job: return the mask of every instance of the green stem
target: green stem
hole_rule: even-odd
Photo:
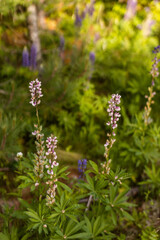
[[[40,127],[40,122],[39,118],[38,107],[36,105],[36,114],[38,122],[38,127]]]

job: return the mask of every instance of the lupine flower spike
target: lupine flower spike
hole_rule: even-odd
[[[35,159],[34,172],[37,177],[37,181],[35,185],[36,186],[40,185],[39,184],[39,180],[43,177],[44,173],[44,165],[46,157],[45,154],[44,138],[44,134],[42,132],[42,127],[37,127],[39,126],[35,124],[34,127],[37,129],[31,134],[34,136],[36,136],[36,143],[35,141],[36,147],[36,154],[34,154]]]
[[[82,20],[79,14],[79,12],[77,8],[76,7],[75,14],[75,26],[77,27],[81,27],[82,23]]]
[[[145,107],[144,116],[144,120],[145,126],[146,126],[152,122],[152,119],[150,117],[151,109],[151,105],[154,103],[153,98],[154,97],[156,93],[153,89],[155,84],[155,80],[159,75],[158,66],[159,60],[157,56],[157,55],[160,51],[160,46],[159,46],[155,47],[155,48],[153,52],[155,55],[154,60],[153,58],[153,63],[152,68],[150,73],[151,73],[152,78],[152,82],[150,87],[148,87],[149,95],[148,97],[147,95],[144,97],[148,99]]]
[[[112,147],[115,141],[116,141],[115,136],[116,136],[115,129],[116,129],[118,125],[117,123],[119,120],[119,119],[121,116],[119,112],[121,109],[119,105],[120,103],[121,96],[118,94],[112,94],[111,99],[108,103],[109,103],[109,108],[108,106],[107,112],[109,113],[110,119],[111,120],[106,123],[109,126],[111,126],[111,133],[108,133],[107,135],[108,139],[106,140],[105,147],[105,151],[104,155],[106,159],[106,163],[102,164],[102,166],[104,170],[101,172],[104,173],[109,174],[110,170],[110,167],[111,159],[109,159],[109,154],[110,150]]]
[[[84,173],[87,166],[87,159],[81,159],[83,160],[78,160],[78,171],[80,174],[79,178],[83,178],[84,177]]]
[[[88,13],[91,17],[93,15],[95,8],[94,10],[94,5],[95,1],[93,0],[91,0],[91,2],[88,8]]]
[[[43,95],[42,96],[41,83],[38,79],[35,80],[30,82],[29,85],[30,90],[31,94],[31,99],[30,103],[33,104],[31,105],[35,107],[40,104],[41,100],[40,102],[40,99]]]
[[[95,54],[92,50],[89,55],[89,59],[91,64],[90,72],[89,79],[91,79],[94,69],[95,58]]]
[[[37,49],[35,45],[36,44],[32,44],[30,54],[30,66],[32,69],[36,69],[37,61]]]
[[[60,164],[55,160],[57,159],[57,155],[55,151],[55,148],[57,148],[57,137],[53,137],[53,135],[49,136],[46,141],[46,146],[48,150],[47,150],[46,154],[47,160],[48,161],[45,167],[46,167],[48,176],[48,181],[45,183],[50,186],[49,187],[47,193],[46,199],[47,203],[46,203],[49,207],[55,202],[56,188],[57,188],[56,181],[57,183],[56,173],[54,173],[54,168],[58,166]]]
[[[61,52],[62,50],[63,52],[65,44],[65,40],[63,36],[60,36],[59,48]]]
[[[95,53],[94,52],[90,52],[90,55],[89,56],[91,64],[94,65],[95,61]]]
[[[37,151],[35,155],[34,153],[35,159],[34,172],[37,177],[37,181],[34,186],[38,186],[41,178],[43,177],[44,171],[44,163],[46,158],[45,153],[44,139],[43,141],[44,134],[42,132],[42,127],[40,126],[39,125],[38,108],[37,107],[40,103],[40,99],[43,95],[42,96],[41,83],[37,78],[36,80],[32,81],[29,83],[29,87],[31,94],[31,99],[30,104],[31,102],[32,106],[36,107],[36,112],[38,120],[38,126],[36,123],[34,126],[36,131],[32,132],[32,135],[36,136],[36,149]]]
[[[26,46],[25,48],[24,46],[24,49],[22,55],[22,63],[23,67],[29,67],[29,53]]]

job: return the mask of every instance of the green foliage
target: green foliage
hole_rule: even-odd
[[[154,228],[150,227],[145,228],[147,229],[142,230],[141,240],[148,240],[146,239],[151,240],[158,240],[159,238],[159,236],[157,232]]]

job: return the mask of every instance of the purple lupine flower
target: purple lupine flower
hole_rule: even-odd
[[[136,13],[137,0],[128,0],[127,3],[127,9],[126,13],[124,17],[125,20],[128,20],[134,17]]]
[[[23,67],[29,67],[29,53],[27,49],[27,47],[24,47],[22,54],[22,63]]]
[[[91,17],[93,15],[95,8],[94,10],[94,5],[95,1],[93,0],[91,0],[91,2],[89,6],[88,7],[88,13]]]
[[[113,131],[116,127],[117,129],[117,123],[119,120],[120,116],[121,116],[119,112],[121,108],[118,105],[120,104],[120,100],[121,96],[117,94],[112,94],[112,98],[111,99],[108,103],[109,103],[109,108],[108,106],[107,112],[108,112],[110,117],[111,117],[110,121],[108,122],[107,123],[108,127],[110,124]],[[113,136],[115,136],[114,130],[112,133]]]
[[[63,52],[65,44],[65,40],[63,36],[60,36],[59,48],[61,52],[62,50]]]
[[[35,44],[32,44],[30,54],[30,66],[32,69],[36,69],[37,61],[37,49]]]
[[[158,46],[154,48],[153,52],[155,55],[154,59],[152,60],[153,62],[152,68],[150,74],[151,72],[152,77],[155,78],[159,76],[159,72],[158,68],[159,58],[158,60],[157,55],[160,51],[160,46]],[[154,85],[153,83],[151,84]],[[151,81],[153,82],[155,81]]]
[[[95,61],[95,53],[94,52],[90,52],[89,58],[92,65],[94,65]]]
[[[40,99],[43,95],[42,96],[41,83],[37,78],[36,80],[32,81],[29,83],[29,87],[31,95],[31,100],[30,102],[34,107],[40,104],[41,100],[40,102]]]
[[[75,26],[77,27],[81,27],[82,23],[82,20],[79,14],[78,9],[79,8],[76,8],[75,13]]]
[[[81,14],[81,19],[83,20],[86,16],[86,8]]]
[[[94,42],[97,42],[100,38],[100,34],[97,32],[94,37]]]
[[[80,174],[80,178],[83,178],[84,177],[84,173],[87,166],[87,159],[81,159],[83,160],[78,160],[78,171]]]

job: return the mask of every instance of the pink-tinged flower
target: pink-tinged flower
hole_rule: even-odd
[[[43,173],[45,161],[46,158],[45,153],[44,139],[43,141],[44,134],[42,132],[42,128],[40,127],[37,126],[39,125],[34,125],[36,129],[33,133],[32,131],[32,135],[35,135],[36,137],[36,150],[37,150],[36,154],[34,154],[35,157],[34,162],[35,162],[34,166],[34,170],[35,174],[38,179],[43,177],[44,171]]]
[[[116,129],[118,125],[117,122],[118,122],[121,115],[120,115],[119,111],[121,110],[120,106],[118,106],[120,103],[121,96],[117,94],[112,94],[110,101],[108,102],[109,104],[109,106],[107,110],[108,114],[110,117],[110,122],[109,120],[106,124],[112,128],[111,134],[107,133],[108,139],[107,138],[106,143],[104,145],[105,149],[105,153],[104,155],[106,159],[107,160],[109,156],[109,152],[113,145],[116,140],[117,139],[113,138],[114,136],[115,138],[116,134],[114,130],[115,129]],[[107,168],[108,170],[108,166],[107,164]]]
[[[108,112],[110,117],[111,117],[109,122],[107,122],[108,127],[109,126],[111,125],[112,130],[113,129],[117,128],[118,125],[117,124],[118,120],[119,122],[119,117],[121,116],[119,112],[121,109],[118,105],[120,104],[120,100],[121,96],[117,94],[112,94],[112,98],[111,99],[108,103],[109,103],[109,108],[108,106],[107,112]],[[113,131],[112,135],[115,136],[115,134]]]
[[[51,156],[55,159],[57,159],[57,155],[56,154],[55,149],[57,146],[57,141],[58,143],[57,138],[58,137],[56,137],[51,136],[47,138],[46,142],[47,144],[46,145],[48,149],[48,152],[47,150],[46,155],[53,155]]]
[[[40,104],[41,100],[40,102],[40,99],[43,95],[42,96],[41,83],[37,78],[36,80],[34,80],[29,83],[29,87],[31,95],[31,100],[30,102],[34,107]]]
[[[58,159],[57,158],[57,155],[55,149],[56,147],[57,149],[57,137],[54,137],[52,134],[51,136],[47,138],[46,143],[47,150],[46,155],[48,158],[48,162],[45,167],[47,168],[48,179],[46,183],[49,187],[47,193],[46,199],[47,203],[45,203],[49,206],[50,206],[55,202],[55,198],[57,185],[55,184],[56,180],[57,182],[56,173],[54,173],[54,168],[58,166],[60,164],[54,160]]]

